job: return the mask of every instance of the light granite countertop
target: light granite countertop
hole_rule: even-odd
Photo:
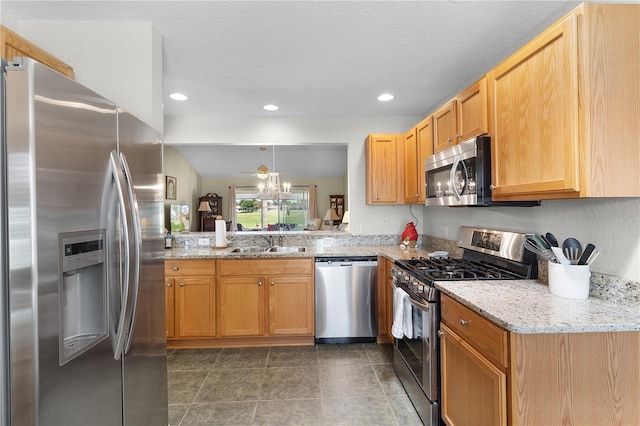
[[[244,253],[232,253],[234,247],[222,248],[211,248],[207,247],[195,248],[177,248],[165,250],[165,259],[186,259],[209,258],[270,258],[311,257],[352,256],[375,256],[382,255],[394,260],[399,259],[409,259],[413,257],[426,256],[430,252],[421,248],[413,248],[403,249],[398,245],[379,245],[369,246],[363,245],[333,246],[329,247],[325,246],[311,245],[306,247],[306,252],[280,253],[268,253],[264,252]]]
[[[550,333],[564,333],[640,331],[640,305],[627,305],[615,303],[594,297],[583,299],[569,299],[550,294],[547,286],[535,280],[511,280],[497,281],[440,281],[435,284],[439,290],[497,324],[510,331],[527,334]]]

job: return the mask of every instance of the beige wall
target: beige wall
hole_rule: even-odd
[[[169,206],[172,204],[190,204],[191,220],[190,229],[193,231],[199,231],[199,221],[197,211],[198,203],[198,199],[201,195],[201,177],[179,151],[173,148],[164,146],[163,169],[165,176],[171,176],[177,178],[176,200],[165,200],[165,227],[169,228]]]

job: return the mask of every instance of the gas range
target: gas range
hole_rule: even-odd
[[[484,229],[485,228],[461,227],[459,244],[464,250],[462,259],[457,259],[437,257],[429,258],[421,257],[395,261],[395,267],[391,270],[396,282],[409,292],[410,296],[418,300],[437,301],[437,293],[434,287],[434,281],[473,280],[507,280],[537,278],[537,261],[534,254],[524,249],[526,234],[513,232]]]
[[[460,227],[459,246],[464,249],[462,259],[434,258],[422,257],[396,261],[392,268],[394,304],[394,319],[391,331],[394,337],[394,350],[393,367],[424,424],[434,426],[442,424],[440,417],[440,352],[438,334],[440,319],[439,292],[434,285],[435,281],[468,280],[495,280],[537,278],[537,261],[535,255],[524,248],[525,234],[512,232],[469,227]]]

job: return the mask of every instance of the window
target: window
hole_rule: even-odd
[[[281,229],[292,230],[303,230],[307,222],[308,217],[309,195],[308,187],[292,187],[290,191],[292,195],[291,199],[269,200],[262,200],[257,197],[257,190],[253,188],[236,188],[236,204],[237,224],[242,225],[242,230],[277,230]]]

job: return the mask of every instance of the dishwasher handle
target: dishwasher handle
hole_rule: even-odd
[[[374,256],[352,256],[350,257],[347,256],[343,257],[319,257],[315,258],[315,263],[316,267],[334,267],[341,266],[345,267],[354,266],[377,266],[377,258]]]

